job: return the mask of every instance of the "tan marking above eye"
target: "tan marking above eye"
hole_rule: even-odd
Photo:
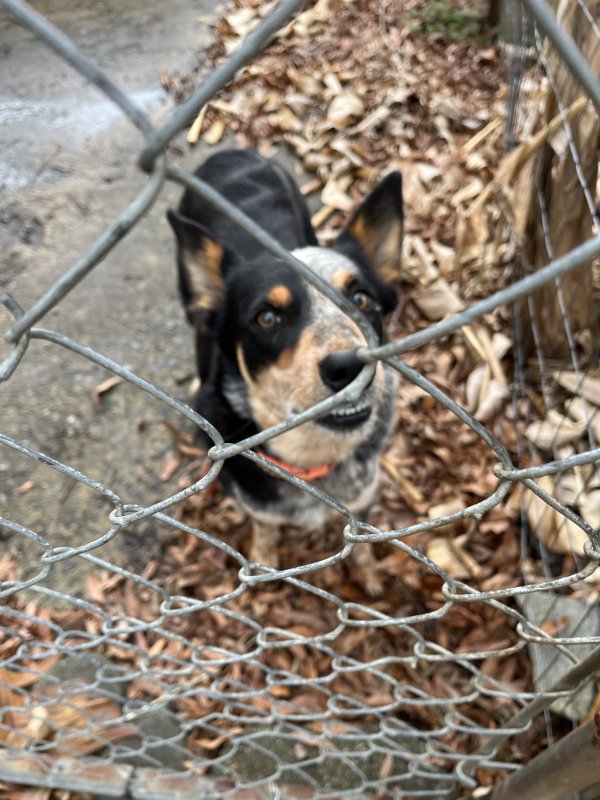
[[[293,298],[292,293],[289,288],[282,284],[278,284],[271,288],[268,293],[266,299],[270,304],[280,308],[283,308],[290,305]]]
[[[334,272],[331,278],[331,282],[334,287],[340,291],[343,292],[349,285],[356,276],[348,270],[341,268]]]

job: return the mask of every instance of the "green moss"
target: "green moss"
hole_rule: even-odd
[[[433,0],[427,3],[424,10],[409,12],[409,23],[412,28],[426,35],[442,35],[452,41],[478,41],[481,37],[482,28],[485,22],[485,15],[467,10],[444,0]]]

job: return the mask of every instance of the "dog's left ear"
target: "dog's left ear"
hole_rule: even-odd
[[[357,244],[371,266],[385,283],[396,283],[400,280],[403,231],[403,219],[402,177],[400,172],[396,171],[386,176],[367,197],[354,213],[347,225],[338,238],[335,248],[352,256],[352,250]]]
[[[194,316],[197,311],[210,311],[215,308],[224,290],[222,267],[224,255],[224,247],[210,236],[204,228],[194,220],[172,210],[168,210],[167,217],[176,236],[178,249],[179,285],[189,323],[194,323]]]

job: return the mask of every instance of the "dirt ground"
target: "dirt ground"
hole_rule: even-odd
[[[104,97],[27,30],[0,9],[0,248],[0,285],[26,309],[87,250],[143,187],[146,179],[134,165],[143,143],[141,135]],[[128,503],[149,503],[174,492],[174,484],[160,480],[160,471],[173,441],[162,420],[180,421],[175,413],[136,388],[121,383],[95,406],[93,389],[109,376],[104,370],[58,346],[34,340],[15,374],[0,387],[0,431],[106,484]],[[164,216],[167,206],[177,201],[178,189],[167,186],[151,213],[70,295],[38,323],[95,349],[186,400],[186,378],[193,370],[192,341],[177,297],[172,237]],[[168,113],[172,103],[160,85],[160,71],[183,72],[198,60],[198,50],[210,42],[210,21],[218,11],[210,0],[160,2],[156,0],[83,0],[75,4],[57,0],[40,0],[34,7],[57,25],[156,121]],[[0,514],[47,537],[54,544],[80,545],[107,531],[110,504],[87,488],[37,462],[0,447]],[[146,561],[160,532],[152,519],[102,548],[102,556],[135,568]],[[60,569],[55,569],[48,585],[82,595],[85,568],[72,558]],[[25,547],[25,537],[9,535],[10,544],[18,546],[24,564],[39,557],[39,550]],[[3,334],[11,321],[7,312],[0,306],[0,330]],[[0,335],[0,361],[9,351]],[[185,156],[183,163],[191,166],[198,155]]]

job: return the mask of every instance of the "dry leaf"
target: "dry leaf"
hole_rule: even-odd
[[[94,406],[99,407],[103,396],[124,381],[122,378],[117,376],[113,376],[99,384],[95,389],[92,395],[92,399]]]
[[[352,129],[351,134],[361,134],[373,128],[379,127],[390,116],[391,110],[386,106],[380,106],[373,110]]]
[[[171,434],[178,444],[183,444],[189,446],[194,446],[196,439],[193,434],[181,431],[174,423],[169,420],[163,420],[162,424]],[[195,387],[194,393],[198,390]]]
[[[420,180],[426,185],[443,175],[441,168],[437,165],[424,162],[419,162],[414,165]]]
[[[463,305],[455,290],[451,287],[445,279],[440,277],[427,286],[418,288],[414,291],[413,298],[415,303],[421,312],[431,321],[437,321],[455,313],[462,309]]]
[[[452,272],[456,264],[456,253],[454,248],[442,244],[434,239],[428,243],[437,262],[439,268],[442,273],[447,274]]]
[[[403,268],[407,278],[412,282],[424,286],[428,285],[439,277],[439,270],[426,244],[420,236],[408,234],[404,238],[403,246],[404,254]]]
[[[413,482],[398,469],[390,457],[384,454],[380,458],[380,462],[385,471],[391,476],[396,483],[400,494],[412,503],[419,503],[423,501],[423,494]]]
[[[333,206],[329,206],[325,205],[317,212],[311,217],[311,223],[314,229],[318,230],[323,223],[335,212],[336,208]]]
[[[217,119],[210,127],[204,135],[203,140],[210,145],[216,145],[221,139],[225,130],[225,124],[222,119]]]
[[[36,660],[33,669],[30,664],[21,662],[19,670],[10,670],[0,667],[0,693],[2,690],[2,684],[7,684],[12,687],[21,688],[30,686],[38,681],[42,675],[52,669],[61,658],[60,654],[48,657],[43,660]],[[25,702],[19,699],[21,695],[10,690],[13,701],[11,705],[20,705]],[[0,710],[3,704],[0,701]]]
[[[0,800],[50,800],[52,790],[46,788],[40,787],[10,786],[8,794],[3,790],[4,784],[0,784]],[[68,800],[73,795],[65,795],[63,800]]]
[[[53,738],[53,734],[54,730],[53,725],[54,720],[50,723],[50,710],[46,707],[42,705],[33,706],[29,709],[30,719],[23,731],[26,736],[38,742]]]
[[[600,530],[600,490],[597,490],[586,493],[579,497],[579,505],[581,516],[590,526],[596,530]]]
[[[454,98],[446,96],[446,97],[435,98],[430,105],[431,111],[437,115],[441,115],[445,118],[459,124],[468,129],[476,129],[481,128],[482,120],[474,117],[467,117],[465,114],[465,109]]]
[[[204,105],[189,130],[186,137],[189,144],[193,146],[199,141],[201,132],[209,105]]]
[[[0,669],[0,742],[5,741],[8,737],[11,729],[15,727],[14,719],[15,715],[12,711],[8,711],[8,708],[13,707],[19,708],[24,706],[25,700],[21,694],[4,685],[4,676],[7,672],[10,678],[10,673],[2,667]]]
[[[589,540],[584,531],[546,503],[533,492],[528,491],[525,495],[525,507],[531,530],[545,545],[550,551],[558,553],[584,555],[584,544]],[[555,484],[553,476],[543,476],[537,482],[549,495],[556,496]]]
[[[569,417],[561,414],[553,409],[548,412],[546,419],[541,421],[535,421],[528,426],[525,432],[528,439],[536,446],[543,450],[550,450],[554,447],[559,447],[570,442],[577,441],[587,430],[587,421],[576,422]]]
[[[479,404],[474,412],[474,417],[481,422],[488,422],[497,417],[503,408],[506,402],[511,396],[511,391],[506,385],[495,380],[491,379],[487,388],[486,394],[480,398]]]
[[[580,470],[576,468],[572,473],[561,475],[560,479],[557,483],[556,487],[558,492],[558,497],[564,504],[572,506],[577,506],[586,489],[586,485]]]
[[[387,752],[383,760],[379,769],[378,777],[380,781],[382,781],[391,775],[393,771],[394,767],[394,754],[391,752]]]
[[[159,478],[162,481],[168,481],[175,473],[181,464],[182,458],[181,451],[177,450],[168,455],[164,463],[160,473]]]
[[[435,537],[428,543],[426,551],[428,557],[455,579],[475,578],[481,576],[481,568],[469,553],[463,548],[459,542],[460,537],[453,539],[442,537]]]
[[[347,127],[353,119],[362,115],[364,111],[364,105],[361,99],[354,92],[346,90],[335,96],[332,100],[328,107],[326,117],[329,123],[338,129]]]
[[[590,427],[596,440],[600,440],[600,414],[597,407],[593,405],[588,401],[581,397],[574,396],[565,405],[565,410],[569,416],[578,422],[583,422]]]
[[[222,745],[229,741],[232,735],[230,732],[213,738],[197,738],[193,740],[194,744],[210,752],[218,750]]]
[[[512,338],[501,332],[495,332],[492,337],[492,350],[497,359],[503,358],[513,346],[513,342]]]
[[[284,105],[276,112],[269,114],[268,119],[269,123],[279,127],[288,131],[300,130],[302,126],[298,117],[291,107]]]
[[[497,131],[501,127],[503,123],[502,119],[499,117],[489,122],[484,128],[479,131],[463,145],[463,152],[470,153],[481,145],[489,136]]]
[[[86,575],[86,585],[88,597],[92,602],[100,604],[104,603],[106,599],[105,588],[105,581],[99,576],[97,572],[88,572]]]
[[[466,388],[467,407],[473,412],[474,417],[480,421],[485,422],[490,420],[497,415],[511,394],[509,387],[504,383],[498,381],[490,376],[488,364],[481,365],[471,372],[467,379]]]
[[[244,38],[259,22],[259,17],[256,10],[248,7],[243,7],[223,17],[225,22],[233,33],[240,38]]]
[[[324,205],[344,211],[348,211],[352,209],[354,205],[354,200],[345,192],[350,184],[351,180],[350,176],[344,176],[339,178],[330,178],[324,187],[321,194],[321,199]]]
[[[430,520],[437,519],[461,511],[465,506],[464,498],[459,495],[436,505],[431,506],[428,510],[428,516]],[[439,527],[435,529],[436,533],[452,530],[459,521]]]
[[[482,193],[484,186],[483,182],[480,179],[476,178],[457,191],[452,198],[451,203],[454,207],[458,207],[477,197]]]
[[[562,370],[553,372],[553,376],[558,384],[572,393],[582,397],[590,403],[597,407],[600,407],[600,378],[595,378],[588,375],[582,375],[572,372]]]
[[[344,138],[339,137],[332,140],[330,144],[331,149],[345,156],[352,165],[356,167],[360,167],[364,166],[364,159],[356,153],[352,145],[352,142]]]

